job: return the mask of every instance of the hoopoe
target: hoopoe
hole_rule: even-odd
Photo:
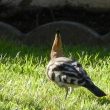
[[[57,84],[58,86],[63,87],[64,87],[66,91],[66,95],[65,98],[67,97],[68,93],[71,93],[73,88],[76,86],[76,87],[80,87],[81,86],[86,88],[90,91],[95,95],[98,97],[106,96],[106,94],[100,89],[96,86],[95,85],[87,74],[85,70],[82,68],[81,64],[80,64],[75,60],[69,59],[71,58],[64,57],[64,55],[62,47],[62,43],[60,33],[58,30],[55,36],[55,40],[54,40],[50,55],[51,59],[48,65],[47,66],[47,74],[48,78]]]

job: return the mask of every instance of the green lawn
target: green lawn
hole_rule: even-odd
[[[19,44],[15,44],[11,42],[0,41],[0,110],[110,110],[110,48],[98,47],[87,47],[82,45],[80,46],[65,46],[65,52],[68,57],[74,57],[79,60],[92,79],[93,79],[94,83],[107,93],[108,97],[98,98],[88,91],[87,89],[83,88],[76,88],[72,94],[68,96],[69,97],[65,100],[64,98],[65,94],[65,90],[60,88],[50,81],[48,79],[46,76],[45,72],[45,68],[49,60],[49,52],[51,47],[37,47],[39,46],[34,47],[22,46]]]

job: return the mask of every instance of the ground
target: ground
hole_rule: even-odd
[[[110,56],[110,48],[107,49],[107,50],[103,47],[89,47],[81,45],[73,46],[75,47],[69,46],[65,46],[64,50],[67,57],[74,58],[78,60],[96,85],[102,89],[107,95],[106,97],[99,98],[95,96],[89,91],[86,89],[82,87],[78,88],[76,88],[72,94],[68,96],[66,100],[65,99],[65,90],[61,88],[60,88],[52,82],[46,77],[46,65],[47,65],[49,61],[49,57],[50,47],[44,46],[38,47],[31,47],[24,45],[20,45],[12,42],[1,40],[0,41],[0,110],[97,110],[110,110]]]

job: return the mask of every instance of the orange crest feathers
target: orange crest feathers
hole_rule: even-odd
[[[51,59],[59,57],[62,57],[63,56],[62,43],[61,36],[60,35],[60,31],[57,31],[55,37],[52,48],[51,53]]]

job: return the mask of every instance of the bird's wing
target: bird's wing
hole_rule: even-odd
[[[62,60],[60,58],[58,59],[51,64],[51,66],[49,66],[48,70],[51,70],[47,72],[52,75],[50,75],[51,77],[51,79],[57,82],[60,82],[69,84],[84,85],[86,80],[90,80],[90,79],[87,75],[85,70],[83,70],[82,66],[76,61],[72,60],[74,61],[66,59],[63,60],[63,57]]]

